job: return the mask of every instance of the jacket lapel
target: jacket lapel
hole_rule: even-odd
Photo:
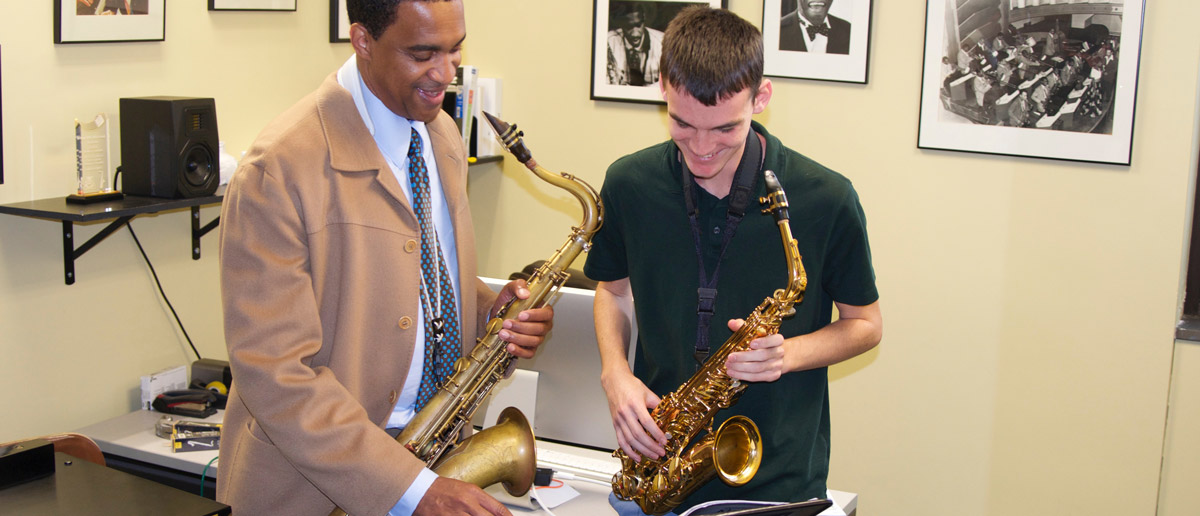
[[[338,84],[335,73],[329,76],[317,91],[317,108],[327,141],[331,168],[339,173],[354,173],[374,171],[377,180],[385,191],[405,210],[415,224],[415,215],[398,181],[379,150],[373,137],[363,121],[350,93]]]

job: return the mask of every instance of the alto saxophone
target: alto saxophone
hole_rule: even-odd
[[[766,206],[762,211],[773,215],[779,228],[787,260],[789,281],[786,289],[778,289],[761,303],[746,319],[744,324],[709,358],[693,376],[676,391],[665,396],[650,415],[667,436],[666,453],[659,459],[643,457],[641,461],[634,461],[619,448],[612,454],[622,461],[622,468],[612,479],[613,492],[619,499],[635,501],[647,514],[663,514],[677,506],[694,491],[717,475],[727,484],[738,487],[750,481],[756,473],[761,462],[762,441],[757,426],[748,418],[740,415],[729,418],[713,433],[712,422],[717,412],[734,404],[747,386],[726,373],[724,363],[731,353],[748,350],[750,342],[757,338],[779,332],[781,320],[795,313],[794,305],[802,301],[807,281],[796,241],[791,234],[786,196],[774,173],[768,170],[764,172],[768,194],[759,201]],[[709,432],[687,448],[702,430]]]
[[[573,227],[568,240],[527,279],[528,298],[523,300],[515,298],[502,306],[486,326],[486,334],[478,340],[471,352],[458,360],[451,376],[396,438],[438,475],[464,481],[483,488],[501,482],[508,493],[517,496],[525,494],[532,485],[536,468],[534,437],[528,421],[518,408],[508,407],[502,411],[495,425],[460,441],[461,433],[497,382],[502,379],[516,357],[506,351],[506,343],[497,336],[505,320],[514,319],[524,310],[546,306],[570,276],[567,268],[579,254],[590,249],[591,239],[602,223],[603,207],[595,190],[584,181],[567,173],[552,173],[538,165],[524,144],[515,124],[511,125],[485,112],[485,116],[508,151],[542,180],[570,192],[582,204],[583,218],[579,226]],[[345,515],[341,509],[335,509],[331,516]]]

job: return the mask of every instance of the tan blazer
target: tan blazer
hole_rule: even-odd
[[[235,173],[224,197],[220,228],[221,280],[226,338],[234,381],[224,421],[217,498],[241,514],[326,515],[336,504],[357,516],[387,513],[424,465],[382,430],[403,385],[418,334],[417,326],[420,247],[417,221],[399,183],[369,133],[349,94],[331,74],[317,90],[278,117],[260,134]],[[455,124],[444,112],[428,127],[457,239],[465,349],[474,346],[471,327],[479,334],[495,296],[476,276],[474,235],[466,193],[467,155]]]

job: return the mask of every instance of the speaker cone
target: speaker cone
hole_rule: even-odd
[[[214,172],[214,161],[213,156],[210,150],[203,146],[194,146],[190,148],[185,156],[184,175],[186,182],[193,186],[202,187],[206,185],[211,179]]]

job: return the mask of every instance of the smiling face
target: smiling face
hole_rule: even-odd
[[[446,88],[454,80],[457,68],[461,62],[461,47],[466,34],[463,7],[460,0],[446,1],[404,1],[397,4],[395,20],[378,39],[372,37],[364,26],[357,23],[351,26],[351,40],[357,56],[359,70],[367,87],[392,111],[401,117],[426,122],[434,120],[441,109]]]
[[[670,86],[664,78],[660,83],[669,116],[669,132],[697,183],[718,198],[724,197],[729,191],[733,178],[742,156],[750,127],[752,115],[760,113],[764,110],[771,95],[772,88],[769,80],[764,80],[757,90],[747,88],[731,96],[725,97],[712,106],[705,105],[682,89]]]
[[[799,0],[800,12],[808,21],[814,25],[822,25],[825,21],[830,6],[834,0]]]

